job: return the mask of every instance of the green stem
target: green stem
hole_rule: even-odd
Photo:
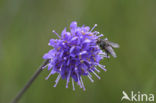
[[[13,100],[9,103],[17,103],[23,95],[33,82],[38,76],[41,72],[43,69],[43,67],[47,65],[49,61],[50,60],[45,60],[41,66],[39,67],[31,78],[26,84],[24,87],[25,88],[22,88],[20,92],[17,94],[15,98],[13,98]]]

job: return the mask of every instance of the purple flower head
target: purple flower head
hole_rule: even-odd
[[[52,75],[56,73],[59,75],[55,81],[55,83],[54,87],[56,87],[60,79],[61,78],[66,80],[66,88],[68,88],[68,83],[72,80],[73,90],[75,90],[74,83],[74,82],[78,84],[84,91],[85,89],[85,87],[82,78],[83,76],[87,76],[90,80],[91,82],[95,82],[94,81],[92,78],[92,74],[94,74],[99,80],[100,78],[96,72],[100,72],[97,68],[97,66],[106,71],[105,66],[100,64],[99,62],[105,57],[107,57],[106,53],[102,51],[98,45],[97,46],[97,41],[99,37],[103,36],[102,34],[100,35],[96,35],[100,33],[96,31],[93,31],[97,24],[91,29],[87,26],[84,26],[84,25],[80,27],[78,26],[76,21],[73,21],[70,25],[70,31],[67,31],[66,28],[62,31],[61,35],[57,34],[54,30],[53,33],[55,33],[58,37],[60,39],[51,39],[49,43],[49,46],[51,46],[54,48],[51,50],[42,57],[45,59],[49,59],[49,63],[47,65],[50,72],[48,76],[45,78],[47,79]]]

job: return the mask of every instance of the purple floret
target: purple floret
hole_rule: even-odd
[[[70,81],[70,77],[72,80],[73,90],[75,90],[74,84],[74,80],[84,91],[85,89],[85,87],[82,78],[82,76],[86,76],[92,81],[90,82],[94,82],[94,81],[91,74],[94,74],[99,80],[100,78],[96,72],[101,72],[97,69],[97,65],[98,66],[105,71],[106,71],[105,66],[104,66],[100,64],[99,63],[101,59],[102,61],[103,57],[107,57],[105,53],[106,52],[103,52],[97,44],[97,39],[102,36],[104,36],[102,34],[97,36],[98,32],[92,30],[98,25],[96,25],[91,29],[87,26],[78,27],[76,21],[73,21],[70,25],[70,32],[67,31],[66,28],[62,31],[61,35],[57,34],[54,30],[53,32],[57,35],[59,39],[51,39],[49,43],[49,46],[51,46],[54,48],[51,50],[42,57],[45,59],[49,59],[48,68],[51,72],[50,73],[46,78],[47,79],[53,74],[57,73],[58,75],[57,79],[56,79],[54,87],[56,87],[58,83],[60,78],[64,79],[67,81],[66,84],[66,88],[68,88],[68,84]]]

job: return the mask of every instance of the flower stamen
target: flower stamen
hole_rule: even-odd
[[[90,73],[88,71],[88,77],[93,84],[94,80],[90,77],[92,77]]]
[[[101,79],[100,76],[99,76],[92,70],[90,71],[99,79]]]
[[[52,87],[56,87],[61,77],[61,75],[60,73],[55,81],[55,85]]]
[[[100,71],[96,68],[94,66],[94,68],[99,74]]]
[[[61,38],[58,33],[57,34],[55,30],[51,31],[58,36],[60,38]]]
[[[66,88],[68,88],[68,84],[69,82],[72,69],[70,67],[69,73],[67,77]]]
[[[91,33],[93,31],[96,26],[97,28],[97,24],[96,23],[90,31]]]
[[[99,67],[105,71],[108,71],[106,70],[104,65],[98,64]]]
[[[81,82],[84,92],[86,90],[83,82],[82,77],[80,77]]]
[[[74,83],[74,79],[72,77],[72,81],[73,91],[75,91]]]
[[[45,79],[46,80],[48,80],[51,75],[51,71],[49,74]]]

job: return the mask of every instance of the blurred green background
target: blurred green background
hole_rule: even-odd
[[[99,80],[94,76],[95,82],[91,84],[88,78],[83,78],[87,91],[83,92],[83,90],[76,86],[76,92],[72,91],[72,86],[70,83],[70,88],[66,89],[65,86],[65,81],[61,80],[55,89],[53,86],[57,75],[52,76],[46,82],[45,78],[49,72],[44,70],[23,96],[19,103],[120,103],[123,90],[128,93],[132,91],[136,92],[140,91],[142,93],[152,93],[156,95],[156,46],[155,48],[156,40],[156,0],[48,0],[0,0],[0,103],[8,103],[26,83],[38,67],[43,62],[42,56],[52,48],[47,45],[50,38],[58,38],[51,32],[54,28],[60,34],[65,26],[68,27],[71,21],[77,21],[80,25],[84,24],[92,27],[94,24],[98,24],[96,30],[102,33],[111,40],[120,44],[120,48],[115,50],[117,54],[118,58],[114,59],[106,60],[103,61],[107,68],[108,72],[102,72],[98,75],[103,79]],[[126,100],[122,101],[126,103]]]

